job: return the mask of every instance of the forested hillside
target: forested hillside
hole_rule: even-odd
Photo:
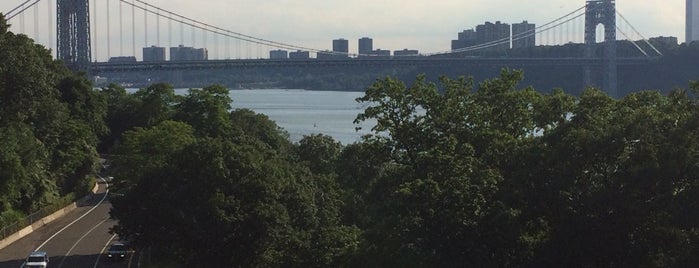
[[[666,95],[646,90],[616,100],[593,88],[575,97],[560,90],[547,94],[518,86],[523,73],[504,70],[500,77],[476,84],[469,79],[443,79],[440,84],[427,83],[422,75],[409,85],[391,78],[377,80],[358,101],[369,106],[356,120],[376,119],[375,133],[358,143],[342,145],[325,135],[307,136],[295,145],[267,116],[236,108],[224,88],[217,86],[191,90],[187,96],[176,96],[168,85],[154,85],[129,95],[115,87],[106,91],[118,92],[109,104],[124,118],[134,118],[138,128],[127,128],[114,148],[118,197],[114,197],[112,215],[120,221],[115,231],[151,253],[155,265],[190,267],[205,263],[223,267],[567,267],[691,267],[697,260],[699,175],[699,102],[695,97],[699,84]]]
[[[100,136],[108,132],[104,119],[107,103],[84,76],[74,74],[68,70],[59,62],[53,60],[49,51],[23,35],[17,35],[8,31],[9,26],[0,13],[0,226],[6,226],[43,207],[53,203],[63,196],[69,198],[87,193],[99,164],[96,148]]]

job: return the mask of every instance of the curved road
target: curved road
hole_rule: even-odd
[[[108,198],[108,184],[103,181],[98,184],[98,191],[87,200],[78,203],[78,207],[69,213],[39,229],[5,248],[0,250],[0,267],[20,267],[29,253],[36,250],[46,251],[50,258],[49,267],[65,268],[82,267],[138,267],[135,254],[131,253],[121,262],[110,262],[104,253],[111,243],[118,240],[117,236],[109,233],[109,229],[117,223],[109,218],[109,212],[111,205]]]

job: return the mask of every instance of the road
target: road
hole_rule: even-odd
[[[138,267],[136,254],[132,252],[122,261],[116,262],[108,261],[104,253],[111,243],[118,240],[117,236],[109,233],[109,229],[117,223],[109,218],[109,212],[111,205],[108,198],[108,183],[103,181],[98,184],[98,191],[87,200],[79,203],[77,208],[64,216],[48,224],[5,248],[0,250],[0,268],[9,267],[20,267],[29,253],[36,250],[46,251],[50,258],[49,267],[65,268],[84,267]]]

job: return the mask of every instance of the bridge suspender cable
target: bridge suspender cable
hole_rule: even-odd
[[[512,37],[513,41],[523,39],[535,35],[539,31],[547,31],[554,28],[569,22],[580,17],[584,15],[584,13],[578,15],[571,18],[567,18],[579,12],[585,8],[585,6],[578,8],[578,9],[558,18],[547,23],[530,30],[518,34]],[[510,37],[502,38],[503,39],[496,40],[481,44],[475,45],[474,46],[447,51],[428,54],[426,55],[440,55],[449,54],[472,51],[482,49],[488,48],[505,44],[510,42]],[[558,22],[562,20],[565,21]]]
[[[626,24],[630,26],[633,31],[641,37],[643,41],[653,49],[658,55],[662,56],[664,55],[638,31],[636,29],[621,13],[617,11],[616,13],[624,20]],[[631,40],[632,42],[634,41],[632,40]]]
[[[535,29],[526,31],[513,36],[512,41],[520,40],[531,36],[536,34],[537,30],[544,31],[548,31],[569,22],[574,20],[585,15],[583,13],[570,18],[567,18],[584,9],[586,7],[581,7],[576,10],[565,15],[559,18],[535,28]],[[473,46],[449,51],[427,54],[428,55],[440,55],[458,53],[462,52],[466,52],[488,48],[505,44],[509,43],[511,37],[506,37],[508,38],[504,38]],[[559,22],[564,19],[566,20]]]
[[[144,5],[143,7],[130,3],[125,0],[119,0],[122,2],[155,15],[198,29],[220,35],[233,38],[251,43],[279,48],[302,50],[314,52],[321,52],[331,54],[347,54],[337,52],[327,51],[288,44],[259,38],[228,30],[205,23],[197,20],[191,19],[173,12],[154,6],[139,0],[134,0],[138,3]],[[160,14],[162,12],[169,15]],[[154,10],[158,10],[157,14]],[[149,6],[152,9],[148,9]]]

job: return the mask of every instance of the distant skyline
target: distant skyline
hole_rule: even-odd
[[[333,0],[308,0],[302,1],[280,0],[248,1],[236,0],[141,0],[152,5],[229,30],[269,40],[317,49],[332,50],[332,40],[342,38],[350,40],[350,53],[357,53],[357,39],[368,36],[374,40],[374,49],[401,50],[405,48],[419,50],[422,54],[449,50],[451,40],[457,38],[457,33],[488,21],[510,23],[526,21],[539,25],[551,21],[585,5],[585,0],[534,0],[524,1],[502,0],[479,1],[473,0],[442,0],[438,1],[416,0],[358,0],[349,2]],[[174,26],[168,29],[168,22],[160,20],[160,39],[156,34],[154,17],[149,18],[148,44],[144,43],[145,33],[137,33],[134,47],[131,32],[131,6],[121,7],[122,39],[119,33],[119,0],[91,0],[91,10],[96,7],[100,10],[92,18],[98,20],[93,46],[97,46],[96,59],[106,60],[108,50],[110,56],[129,55],[135,50],[140,60],[141,47],[153,45],[169,46],[178,44],[204,46],[201,34],[190,35],[186,27]],[[685,0],[616,0],[617,9],[647,38],[659,36],[675,36],[681,42],[685,40]],[[47,42],[48,12],[45,7],[49,1],[55,8],[56,0],[42,0],[40,12],[41,21],[36,29],[33,25],[33,17],[25,16],[24,29],[29,36],[38,28],[40,44]],[[268,53],[266,47],[239,47],[230,52],[220,48],[213,48],[214,39],[207,38],[207,46],[211,54],[239,54],[253,56]],[[7,12],[25,0],[1,0],[0,12]],[[141,11],[137,11],[135,18],[138,32],[145,28]],[[110,4],[110,26],[107,32],[106,11],[107,2]],[[14,31],[18,31],[20,23],[18,17],[11,21]],[[110,33],[108,47],[106,35]],[[180,31],[184,33],[183,37],[178,36]],[[169,31],[174,33],[170,38]],[[231,40],[230,45],[235,46]]]

